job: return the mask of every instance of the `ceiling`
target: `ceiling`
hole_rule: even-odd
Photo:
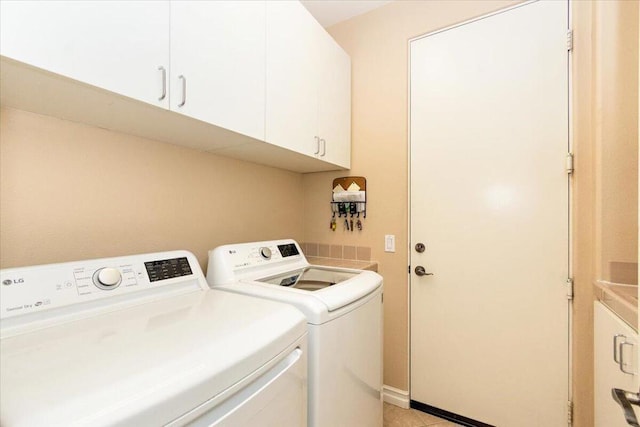
[[[391,2],[393,0],[301,0],[302,3],[322,26],[326,28],[335,24],[365,13],[371,10],[382,6]]]

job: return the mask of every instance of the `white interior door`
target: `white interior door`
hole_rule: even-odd
[[[568,98],[567,3],[561,0],[529,3],[412,41],[410,46],[411,266],[411,397],[413,405],[428,410],[438,409],[496,426],[559,426],[567,424],[568,377],[568,307],[566,283],[568,275],[568,179],[564,164],[568,148]],[[430,275],[418,276],[413,270],[422,265]],[[427,248],[420,254],[413,247],[420,242]]]

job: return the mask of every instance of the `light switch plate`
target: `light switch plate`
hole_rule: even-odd
[[[385,235],[385,252],[395,252],[395,235]]]

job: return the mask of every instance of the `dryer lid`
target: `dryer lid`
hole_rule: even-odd
[[[259,369],[306,333],[306,320],[300,312],[288,305],[214,290],[187,294],[14,336],[0,340],[0,359],[2,370],[0,377],[0,409],[3,425],[164,425],[231,387],[243,378]]]

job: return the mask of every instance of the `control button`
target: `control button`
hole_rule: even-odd
[[[121,274],[119,270],[115,268],[103,268],[98,270],[94,274],[93,279],[94,283],[97,287],[101,289],[108,290],[116,288],[121,282],[122,278]]]
[[[267,247],[261,247],[259,251],[261,256],[265,259],[269,260],[271,258],[272,254],[271,250]]]

